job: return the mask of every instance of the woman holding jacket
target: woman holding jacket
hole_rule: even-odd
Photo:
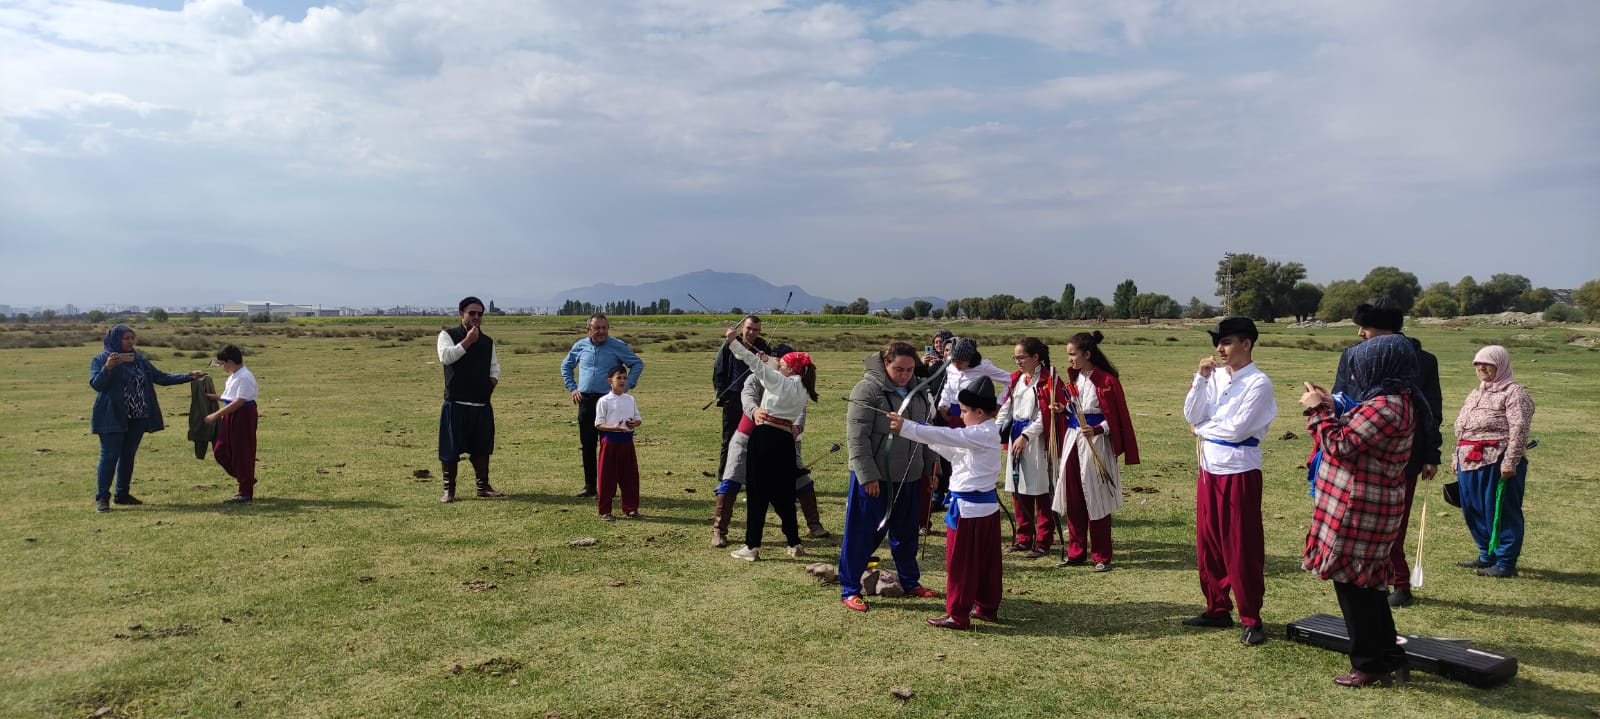
[[[118,324],[110,329],[103,338],[104,350],[91,360],[89,384],[97,393],[92,412],[91,431],[100,437],[101,451],[97,472],[96,508],[98,512],[110,512],[110,502],[125,505],[143,504],[129,492],[136,453],[145,434],[160,431],[164,426],[154,386],[187,383],[205,375],[203,371],[169,374],[158,371],[146,356],[134,350],[136,333],[126,325]],[[115,494],[111,493],[115,478]]]

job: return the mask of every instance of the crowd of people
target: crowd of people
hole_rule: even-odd
[[[944,513],[945,612],[926,621],[937,628],[968,628],[972,620],[999,621],[1003,550],[1041,559],[1060,541],[1063,566],[1091,565],[1095,573],[1114,569],[1112,516],[1123,503],[1120,466],[1139,464],[1139,446],[1120,374],[1105,352],[1102,332],[1074,333],[1062,347],[1067,363],[1058,369],[1044,340],[1027,336],[1013,346],[1011,373],[983,357],[976,342],[941,329],[922,350],[899,340],[862,358],[862,377],[849,393],[845,429],[849,472],[837,568],[842,606],[859,613],[870,610],[862,583],[885,539],[899,584],[907,596],[931,600],[941,595],[922,584],[918,544],[931,533],[935,509]],[[1406,655],[1395,643],[1392,609],[1414,601],[1403,544],[1418,481],[1431,479],[1443,463],[1438,359],[1402,332],[1404,313],[1384,297],[1356,309],[1358,343],[1341,354],[1330,390],[1308,381],[1299,400],[1315,449],[1307,464],[1313,507],[1301,564],[1333,584],[1351,641],[1351,670],[1333,680],[1346,687],[1388,684],[1405,673]],[[1236,609],[1244,645],[1262,644],[1265,547],[1262,514],[1262,442],[1278,411],[1272,381],[1252,359],[1260,333],[1249,318],[1229,316],[1209,331],[1214,352],[1199,360],[1181,410],[1196,439],[1195,547],[1203,610],[1181,623],[1200,628],[1233,628]],[[817,402],[817,366],[807,353],[766,343],[758,316],[750,315],[728,328],[713,365],[713,402],[721,408],[721,435],[711,545],[726,548],[738,494],[746,493],[744,537],[733,558],[759,561],[768,510],[776,514],[789,557],[807,556],[803,539],[825,537],[811,473],[800,450],[808,404]],[[143,503],[131,494],[132,467],[142,437],[164,428],[155,386],[192,382],[190,437],[200,458],[208,446],[238,488],[230,503],[254,501],[258,386],[239,349],[230,344],[215,355],[228,380],[219,394],[203,370],[163,374],[135,347],[136,333],[117,324],[91,362],[90,385],[97,392],[91,426],[101,445],[95,499],[97,511]],[[1460,506],[1478,552],[1460,564],[1488,577],[1515,577],[1524,533],[1522,509],[1533,402],[1514,376],[1506,348],[1488,345],[1471,359],[1479,380],[1456,417],[1447,498]],[[638,466],[632,436],[644,421],[634,396],[645,362],[595,313],[559,366],[577,415],[584,482],[577,496],[594,498],[599,518],[611,522],[618,493],[623,518],[641,518]],[[480,498],[505,497],[488,481],[495,436],[492,396],[501,376],[496,344],[483,330],[484,303],[469,296],[458,304],[460,323],[439,333],[436,350],[445,377],[438,440],[445,503],[454,503],[459,460],[468,455]],[[1002,540],[1000,488],[1010,495],[1012,534]]]

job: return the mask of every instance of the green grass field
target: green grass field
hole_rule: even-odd
[[[1600,704],[1600,565],[1593,519],[1600,511],[1589,451],[1600,438],[1600,352],[1571,343],[1598,330],[1454,325],[1413,330],[1441,360],[1447,428],[1473,380],[1470,353],[1488,341],[1509,345],[1517,375],[1538,403],[1526,505],[1528,533],[1518,580],[1486,580],[1453,565],[1474,552],[1460,517],[1440,499],[1441,478],[1418,489],[1428,501],[1427,584],[1396,618],[1402,633],[1467,637],[1521,661],[1515,681],[1487,691],[1419,672],[1404,689],[1352,691],[1331,684],[1346,657],[1283,639],[1285,623],[1316,612],[1339,613],[1331,586],[1298,569],[1310,508],[1302,466],[1309,445],[1296,403],[1301,379],[1327,383],[1353,329],[1268,330],[1256,360],[1276,383],[1281,415],[1266,446],[1267,645],[1243,648],[1235,631],[1190,630],[1177,623],[1201,609],[1193,551],[1193,443],[1179,411],[1190,373],[1209,345],[1201,326],[1108,327],[1107,353],[1122,371],[1145,460],[1124,472],[1125,487],[1143,487],[1115,517],[1117,571],[1102,574],[1007,555],[1002,623],[959,634],[924,626],[941,601],[887,598],[856,615],[802,571],[807,561],[836,561],[838,537],[808,545],[814,557],[739,563],[706,543],[719,431],[709,381],[716,326],[677,320],[653,323],[613,318],[613,332],[634,344],[648,365],[637,395],[645,421],[639,435],[645,522],[599,523],[592,502],[570,497],[581,485],[574,410],[561,385],[557,366],[582,325],[570,318],[489,318],[505,373],[495,401],[498,433],[492,480],[510,498],[438,504],[435,454],[441,376],[432,341],[442,319],[249,325],[141,324],[140,345],[165,372],[195,370],[223,343],[239,343],[262,386],[258,502],[223,506],[234,486],[212,459],[197,462],[184,435],[187,388],[158,388],[169,429],[144,439],[132,489],[147,505],[92,511],[97,441],[89,432],[88,366],[104,326],[0,327],[0,607],[0,716],[183,716],[830,717],[1119,716],[1448,717],[1590,716]],[[823,399],[809,417],[808,458],[843,437],[844,401],[867,350],[895,337],[922,346],[936,325],[918,321],[841,326],[770,317],[766,335],[814,352]],[[1071,326],[949,323],[1005,368],[1016,337],[1041,335],[1058,355]],[[815,470],[825,523],[838,534],[847,469],[832,459]],[[943,588],[943,539],[925,542],[924,583]],[[600,540],[594,548],[567,546],[582,536]],[[890,686],[910,687],[909,701],[891,696]]]

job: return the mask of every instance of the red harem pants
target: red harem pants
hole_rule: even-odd
[[[1087,550],[1092,560],[1097,563],[1110,563],[1113,557],[1112,540],[1112,516],[1108,515],[1097,520],[1090,520],[1082,484],[1081,471],[1075,447],[1067,456],[1062,486],[1065,493],[1066,516],[1064,517],[1068,532],[1067,556],[1069,560],[1082,560]]]
[[[213,449],[215,459],[228,475],[236,480],[238,485],[237,494],[244,496],[253,496],[253,487],[256,482],[255,469],[257,446],[256,438],[259,414],[255,402],[247,401],[241,408],[220,418],[217,436]]]
[[[1217,475],[1201,470],[1198,477],[1196,524],[1197,562],[1201,587],[1207,603],[1205,613],[1210,616],[1230,615],[1236,600],[1241,623],[1247,626],[1260,625],[1259,614],[1264,595],[1264,533],[1261,513],[1262,471],[1254,470],[1236,474]],[[1228,598],[1231,589],[1233,601]]]
[[[1000,544],[1000,512],[982,518],[959,518],[956,528],[948,530],[946,534],[947,586],[946,613],[963,627],[970,626],[970,616],[975,604],[979,611],[992,615],[997,612],[1002,592],[1001,576],[1002,570]]]
[[[1016,530],[1015,545],[1048,552],[1053,543],[1053,536],[1056,529],[1052,509],[1052,498],[1051,494],[1037,495],[1025,495],[1013,493],[1012,497],[1016,522]]]
[[[612,502],[620,487],[622,511],[626,514],[639,511],[639,475],[633,438],[630,433],[620,433],[604,432],[601,437],[597,463],[598,485],[597,499],[599,515],[612,515]]]
[[[1422,469],[1421,465],[1408,465],[1405,470],[1405,490],[1404,509],[1396,539],[1392,545],[1389,557],[1390,571],[1390,584],[1396,588],[1409,590],[1410,571],[1405,555],[1405,541],[1416,487]]]

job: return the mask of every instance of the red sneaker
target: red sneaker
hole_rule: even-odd
[[[923,586],[919,586],[906,592],[907,596],[929,599],[940,597],[938,593]]]
[[[859,612],[866,612],[869,608],[863,598],[859,595],[851,595],[842,600],[842,604],[847,608]]]

